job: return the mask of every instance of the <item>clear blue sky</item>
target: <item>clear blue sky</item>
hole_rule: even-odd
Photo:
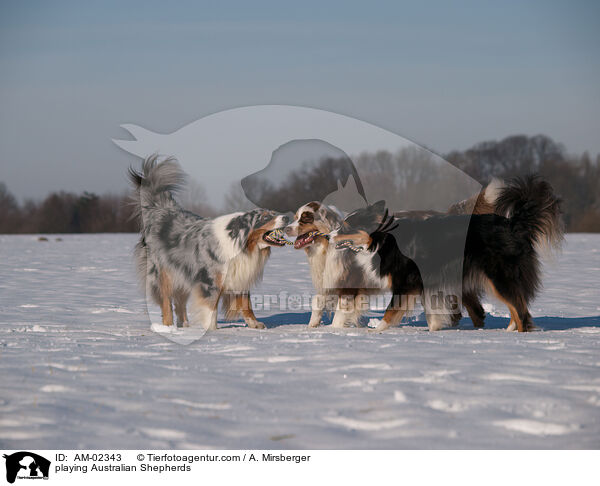
[[[132,122],[160,132],[171,132],[204,115],[232,107],[276,103],[316,107],[342,113],[379,125],[441,153],[517,133],[533,134],[544,133],[565,144],[570,152],[600,153],[600,3],[591,1],[425,2],[412,3],[322,2],[178,2],[174,7],[163,1],[123,2],[0,1],[0,177],[18,197],[40,197],[52,190],[120,191],[126,187],[124,169],[133,159],[112,144],[111,139],[126,136],[118,125]]]

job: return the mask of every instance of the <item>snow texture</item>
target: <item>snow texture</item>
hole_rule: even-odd
[[[101,448],[599,448],[600,439],[600,235],[568,235],[564,253],[545,268],[545,289],[531,307],[539,332],[521,334],[504,330],[508,322],[506,309],[492,300],[487,305],[486,329],[476,331],[466,317],[459,328],[428,333],[422,315],[382,334],[369,333],[367,327],[335,331],[325,326],[308,330],[309,311],[306,306],[290,310],[261,310],[257,313],[268,329],[248,329],[241,323],[220,323],[220,330],[204,334],[197,329],[175,331],[189,345],[177,344],[150,329],[164,330],[152,306],[150,318],[137,283],[131,257],[136,235],[68,235],[42,243],[34,236],[0,236],[0,449]],[[254,294],[307,294],[312,292],[306,259],[302,251],[275,248],[261,285]],[[364,321],[381,318],[382,310],[374,310]]]

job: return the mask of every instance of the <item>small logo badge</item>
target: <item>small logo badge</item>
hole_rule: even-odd
[[[8,455],[4,454],[6,465],[6,478],[9,483],[14,483],[16,478],[37,479],[48,479],[49,472],[51,461],[35,453],[25,451],[21,451]]]

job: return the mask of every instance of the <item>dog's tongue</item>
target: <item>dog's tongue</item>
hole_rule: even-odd
[[[294,243],[294,248],[296,249],[300,249],[310,243],[314,240],[314,235],[304,234],[297,237]]]

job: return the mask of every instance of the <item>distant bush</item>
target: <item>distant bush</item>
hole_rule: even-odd
[[[98,195],[87,192],[80,194],[61,191],[51,193],[41,201],[28,200],[20,207],[15,198],[7,189],[5,183],[0,183],[0,234],[45,233],[90,233],[135,232],[139,231],[139,222],[133,218],[135,203],[127,192],[119,195],[110,194]],[[196,187],[196,193],[184,193],[184,207],[204,216],[212,216],[217,212],[204,202],[203,195]]]
[[[107,232],[132,232],[137,231],[137,222],[131,219],[133,206],[129,203],[127,195],[106,195],[100,196],[85,192],[81,195],[65,192],[52,193],[40,202],[29,200],[21,207],[15,204],[10,204],[7,211],[4,202],[15,200],[2,183],[0,187],[0,202],[2,209],[0,213],[0,233],[84,233]]]

